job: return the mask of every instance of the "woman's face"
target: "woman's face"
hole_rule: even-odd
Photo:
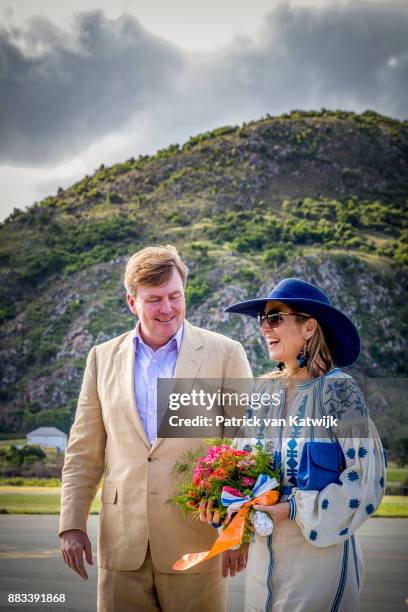
[[[303,320],[294,316],[283,316],[282,321],[275,327],[271,329],[267,321],[263,322],[261,328],[261,332],[267,343],[269,354],[272,360],[285,363],[286,367],[291,369],[297,366],[297,356],[304,346],[306,340],[312,336],[316,327],[316,321],[312,319]],[[272,312],[291,313],[293,312],[289,306],[282,302],[278,301],[267,301],[264,312],[267,314]]]

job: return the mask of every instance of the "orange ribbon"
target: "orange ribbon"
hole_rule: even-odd
[[[184,571],[198,564],[240,544],[244,534],[245,520],[251,506],[256,504],[265,505],[273,505],[277,503],[280,494],[276,490],[272,490],[246,502],[243,505],[230,523],[219,536],[209,551],[185,554],[173,564],[173,570]]]

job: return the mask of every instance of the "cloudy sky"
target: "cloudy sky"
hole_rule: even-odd
[[[108,165],[188,139],[192,135],[221,125],[241,123],[268,114],[278,114],[297,108],[339,108],[361,112],[368,108],[394,117],[408,119],[408,2],[404,0],[291,0],[207,0],[200,2],[174,0],[0,0],[0,220],[6,217],[15,206],[23,208],[94,171],[102,163]]]

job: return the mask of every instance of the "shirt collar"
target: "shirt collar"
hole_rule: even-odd
[[[156,350],[162,350],[166,348],[176,347],[177,353],[179,353],[184,330],[184,321],[180,326],[175,335],[164,345]],[[133,338],[133,342],[135,350],[139,344],[151,351],[153,350],[150,346],[145,343],[141,335],[140,330],[141,325],[139,320],[135,327],[135,334]]]

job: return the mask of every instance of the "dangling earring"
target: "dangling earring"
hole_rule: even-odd
[[[306,366],[310,357],[310,355],[308,351],[308,340],[305,340],[305,343],[301,351],[297,356],[297,361],[299,369],[300,368],[302,368]]]
[[[279,362],[277,365],[277,369],[278,367],[279,371],[283,371],[285,369],[285,365],[284,362]]]

